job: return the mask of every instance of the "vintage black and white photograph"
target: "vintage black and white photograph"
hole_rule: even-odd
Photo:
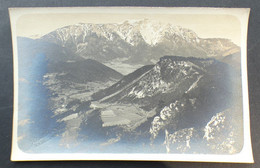
[[[246,40],[249,9],[186,8],[133,8],[127,7],[95,8],[13,8],[9,10],[11,19],[14,59],[14,106],[12,160],[156,160],[189,161],[242,162],[253,162],[250,138],[250,130],[246,66]]]

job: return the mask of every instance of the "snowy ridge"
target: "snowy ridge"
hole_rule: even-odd
[[[42,40],[58,44],[71,50],[71,51],[84,58],[88,58],[95,59],[104,63],[112,60],[121,59],[126,59],[130,62],[138,63],[132,59],[141,56],[143,57],[139,63],[146,65],[151,63],[151,60],[156,60],[165,55],[193,56],[202,58],[211,57],[221,58],[231,54],[240,52],[240,48],[227,39],[201,39],[194,31],[182,27],[170,24],[162,23],[150,20],[144,19],[145,20],[127,21],[120,23],[96,24],[88,23],[84,23],[63,27],[41,37]]]
[[[87,35],[91,33],[95,33],[99,36],[104,37],[110,41],[114,39],[114,33],[120,36],[122,40],[124,40],[133,46],[138,44],[139,42],[144,40],[146,43],[153,46],[160,42],[165,36],[167,34],[176,35],[189,42],[200,42],[199,38],[196,33],[188,29],[183,28],[179,26],[174,26],[169,24],[165,24],[158,22],[146,20],[132,21],[126,21],[122,23],[116,24],[117,23],[111,24],[97,24],[85,23],[87,24],[82,23],[61,28],[56,30],[58,37],[64,45],[69,38],[71,38],[75,44],[79,39],[82,44],[86,39]]]

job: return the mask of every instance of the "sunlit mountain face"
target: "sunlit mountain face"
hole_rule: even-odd
[[[103,63],[119,60],[121,62],[125,62],[135,64],[141,64],[145,65],[158,62],[159,58],[168,55],[173,55],[177,56],[206,58],[210,57],[221,59],[228,55],[240,52],[240,48],[230,41],[231,40],[218,38],[212,39],[205,39],[201,38],[194,32],[192,30],[169,24],[165,24],[145,19],[146,20],[132,21],[127,21],[117,24],[94,24],[88,23],[86,24],[82,23],[61,28],[41,37],[42,40],[54,43],[67,48],[73,52],[84,58],[88,58],[96,60]]]

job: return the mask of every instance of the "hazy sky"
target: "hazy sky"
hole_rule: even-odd
[[[126,20],[135,20],[148,19],[164,23],[169,23],[191,29],[197,33],[199,37],[204,38],[225,38],[230,39],[236,44],[240,46],[240,21],[235,17],[231,15],[225,15],[193,14],[194,15],[188,14],[131,14],[127,13],[123,14],[109,13],[110,14],[98,13],[71,13],[69,14],[60,13],[56,14],[30,14],[22,15],[17,21],[16,25],[17,31],[17,36],[32,37],[36,35],[43,35],[55,30],[55,29],[69,25],[72,25],[78,23],[117,23],[122,22]]]

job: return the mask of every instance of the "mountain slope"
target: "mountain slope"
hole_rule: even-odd
[[[234,68],[238,69],[239,71],[241,68],[241,56],[240,58],[241,53],[236,53],[228,55],[221,60],[221,61],[230,65]]]
[[[71,62],[73,61],[65,62],[57,63],[57,64],[48,70],[55,72],[56,73],[61,73],[63,74],[59,76],[60,80],[64,80],[71,81],[79,83],[95,82],[96,81],[105,82],[111,80],[118,80],[122,78],[122,74],[94,60],[89,59],[81,61],[77,61]]]
[[[99,99],[103,102],[121,102],[119,103],[129,102],[139,104],[144,108],[152,109],[157,106],[160,101],[167,103],[172,100],[189,93],[190,92],[198,87],[202,83],[204,89],[212,87],[217,84],[222,88],[226,87],[226,76],[220,76],[225,72],[223,71],[228,71],[228,66],[224,64],[213,59],[202,59],[192,58],[176,57],[166,56],[162,57],[158,63],[148,71],[144,71],[142,75],[136,75],[136,78],[128,82],[126,86],[124,83],[125,79],[131,78],[127,76],[120,81],[114,85],[117,89],[111,87],[97,93],[92,97]],[[218,72],[222,67],[222,71],[219,75]],[[97,97],[98,94],[103,96]],[[133,75],[134,73],[130,74]]]
[[[25,123],[23,127],[19,127],[19,136],[24,138],[19,142],[19,146],[26,151],[33,149],[33,148],[37,150],[37,147],[49,140],[57,136],[61,136],[65,139],[73,137],[76,133],[76,127],[79,127],[81,123],[81,119],[80,114],[89,110],[89,100],[91,95],[95,92],[110,86],[119,80],[123,77],[120,73],[94,60],[80,58],[65,48],[55,44],[27,38],[18,38],[18,39],[19,79],[19,92],[24,92],[19,100],[19,107],[27,105],[33,107],[33,111],[26,108],[22,108],[19,118],[19,122]],[[78,122],[73,122],[74,118]],[[66,135],[66,131],[71,133]]]
[[[69,60],[78,61],[83,60],[83,59],[77,56],[69,49],[63,47],[59,45],[44,41],[37,39],[33,39],[22,37],[18,37],[17,39],[18,53],[21,58],[23,58],[34,59],[36,55],[42,54],[46,56],[47,61],[51,63],[64,62],[68,61]],[[22,59],[18,61],[21,61],[22,63],[23,59]]]
[[[148,66],[144,66],[129,74],[121,79],[120,82],[116,83],[110,87],[103,90],[101,90],[93,94],[92,97],[94,100],[103,98],[104,97],[114,93],[128,85],[131,82],[136,78],[140,77],[142,75],[154,67],[154,65],[146,65]]]
[[[99,91],[92,96],[95,101],[92,101],[90,107],[95,110],[96,116],[100,122],[97,129],[104,130],[99,133],[95,132],[101,137],[108,133],[115,136],[122,141],[141,143],[142,142],[151,143],[156,145],[161,144],[165,141],[167,151],[175,152],[180,150],[180,152],[197,151],[191,148],[195,143],[210,144],[209,147],[204,148],[210,151],[213,144],[217,141],[223,141],[223,146],[216,149],[215,153],[238,151],[241,149],[241,139],[239,136],[233,137],[239,144],[228,144],[228,139],[212,140],[203,139],[204,134],[203,130],[209,130],[208,125],[215,127],[213,123],[213,116],[218,116],[218,112],[226,118],[225,123],[232,122],[241,121],[242,114],[240,109],[241,91],[234,86],[239,85],[240,74],[229,65],[211,58],[207,59],[188,57],[164,56],[155,66],[145,67],[137,70],[116,83],[110,87]],[[241,127],[227,129],[222,133],[216,130],[220,137],[235,131],[241,131]],[[89,129],[96,129],[89,125]]]
[[[76,61],[62,62],[56,63],[50,66],[47,73],[43,76],[44,82],[43,84],[48,88],[51,95],[52,104],[51,107],[55,114],[61,114],[68,111],[72,109],[71,113],[76,113],[77,111],[76,109],[80,106],[82,102],[90,100],[90,96],[97,91],[106,87],[110,86],[119,80],[123,77],[120,73],[94,60],[89,59],[81,61]]]

